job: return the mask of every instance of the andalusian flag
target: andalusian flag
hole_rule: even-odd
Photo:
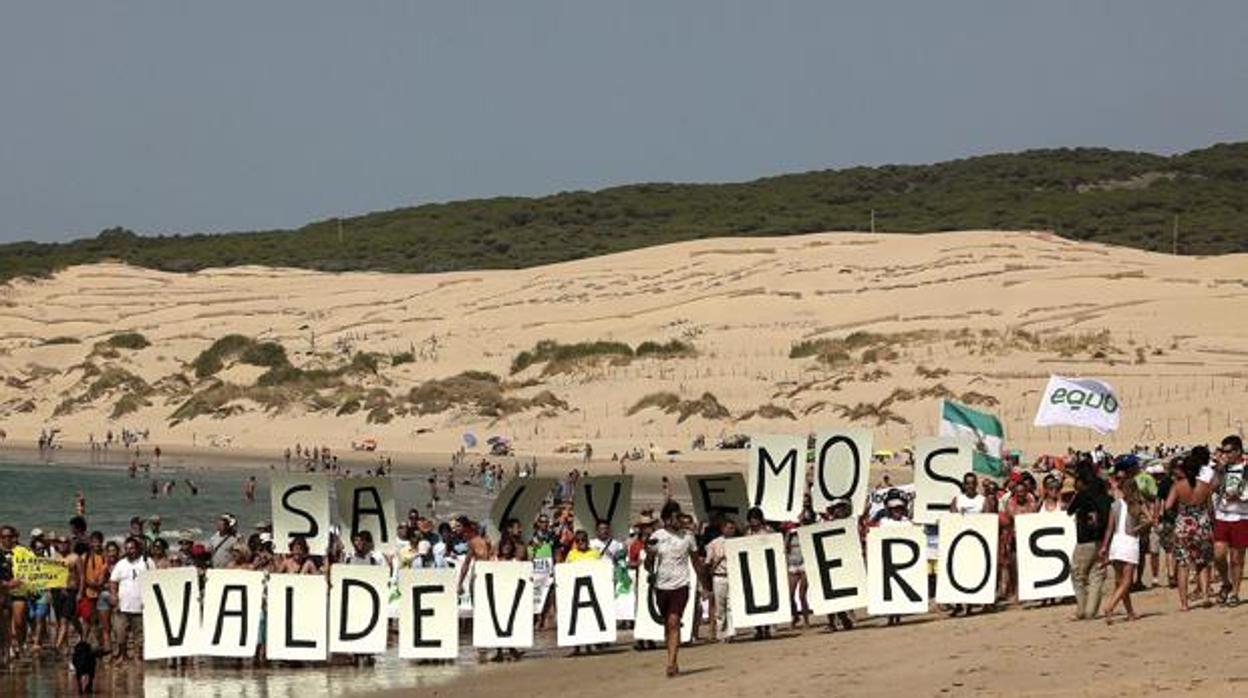
[[[1003,459],[1003,449],[1004,429],[999,419],[991,414],[979,411],[949,400],[943,400],[939,434],[943,436],[960,437],[973,442],[976,448],[973,458],[973,468],[975,472],[999,477],[1004,474]]]

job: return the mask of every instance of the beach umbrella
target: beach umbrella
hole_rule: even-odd
[[[464,443],[467,448],[475,448],[478,442],[476,437],[472,432],[467,432],[462,435],[462,439]]]

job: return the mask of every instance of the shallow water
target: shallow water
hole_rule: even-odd
[[[131,516],[161,516],[163,534],[172,542],[175,533],[191,532],[197,540],[210,535],[216,518],[225,511],[238,516],[240,533],[254,529],[255,524],[270,519],[269,486],[270,468],[260,464],[242,464],[213,468],[184,460],[167,459],[161,466],[152,466],[150,475],[141,471],[130,479],[125,463],[103,459],[84,459],[55,453],[51,459],[42,461],[27,454],[0,452],[0,522],[18,526],[24,544],[32,527],[64,533],[73,514],[75,492],[82,491],[86,499],[89,529],[102,531],[109,538],[126,533]],[[430,494],[427,476],[434,465],[417,465],[390,476],[395,486],[396,514],[402,518],[411,506],[427,514]],[[454,512],[483,517],[492,498],[476,485],[458,485],[455,495],[448,497],[442,485],[437,513],[444,517]],[[177,483],[169,496],[151,496],[151,483],[173,480]],[[242,486],[248,477],[255,475],[257,482],[255,502],[245,502],[242,496]],[[185,480],[194,480],[199,492],[193,496]]]
[[[244,698],[308,698],[325,695],[344,695],[398,688],[412,688],[441,684],[453,679],[462,669],[457,665],[419,666],[388,657],[380,657],[374,667],[312,665],[301,667],[253,668],[200,659],[195,667],[177,670],[166,668],[160,663],[153,663],[141,669],[133,665],[123,669],[102,667],[98,670],[95,685],[96,694],[104,696],[153,696],[163,698],[199,697]],[[48,698],[73,694],[72,676],[64,663],[48,659],[35,665],[26,664],[19,668],[0,671],[0,695]]]

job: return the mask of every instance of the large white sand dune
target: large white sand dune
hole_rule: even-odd
[[[251,266],[172,275],[113,263],[73,267],[48,280],[14,282],[0,289],[0,425],[11,440],[32,439],[43,427],[57,427],[71,443],[124,426],[149,428],[158,444],[205,444],[208,440],[264,448],[312,442],[339,448],[372,434],[389,450],[426,451],[452,448],[466,431],[512,435],[521,451],[548,451],[570,439],[588,439],[600,454],[633,446],[687,449],[692,436],[811,429],[848,421],[876,428],[878,445],[895,449],[935,430],[939,394],[979,400],[1006,420],[1009,442],[1030,454],[1100,441],[1094,434],[1030,428],[1038,393],[1050,372],[1105,378],[1117,388],[1124,404],[1122,430],[1109,443],[1206,440],[1240,428],[1248,405],[1248,256],[1178,257],[1069,241],[1047,233],[972,232],[920,235],[842,233],[689,242],[531,269],[418,275],[316,272]],[[204,384],[147,395],[148,406],[110,421],[124,388],[97,387],[83,365],[97,342],[125,329],[140,332],[153,343],[145,349],[89,358],[96,369],[117,367],[163,387],[214,340],[234,332],[282,343],[296,365],[335,366],[353,352],[413,353],[416,361],[353,380],[361,390],[384,390],[400,415],[385,424],[368,423],[364,410],[340,417],[333,407],[314,412],[296,404],[274,414],[245,396],[234,401],[224,418],[204,416],[169,426],[172,412]],[[569,408],[535,408],[491,419],[460,408],[432,414],[403,414],[409,388],[467,370],[489,371],[516,382],[506,395],[525,399],[548,389]],[[589,362],[546,376],[541,364],[509,377],[512,357],[546,339],[567,343],[609,339],[630,344],[681,339],[697,348],[694,358]],[[878,333],[874,363],[857,348],[839,365],[788,356],[795,341],[846,337],[855,331]],[[694,400],[710,392],[732,417],[686,419],[652,408],[626,414],[643,397],[658,391]],[[242,365],[225,368],[220,380],[250,386],[262,371]],[[54,418],[58,405],[73,395],[83,399]],[[65,336],[80,343],[46,343]]]

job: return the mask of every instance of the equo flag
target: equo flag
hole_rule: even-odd
[[[1103,381],[1092,379],[1071,379],[1054,375],[1049,380],[1033,424],[1042,427],[1064,425],[1088,428],[1101,433],[1117,431],[1120,421],[1120,404],[1109,385]]]

